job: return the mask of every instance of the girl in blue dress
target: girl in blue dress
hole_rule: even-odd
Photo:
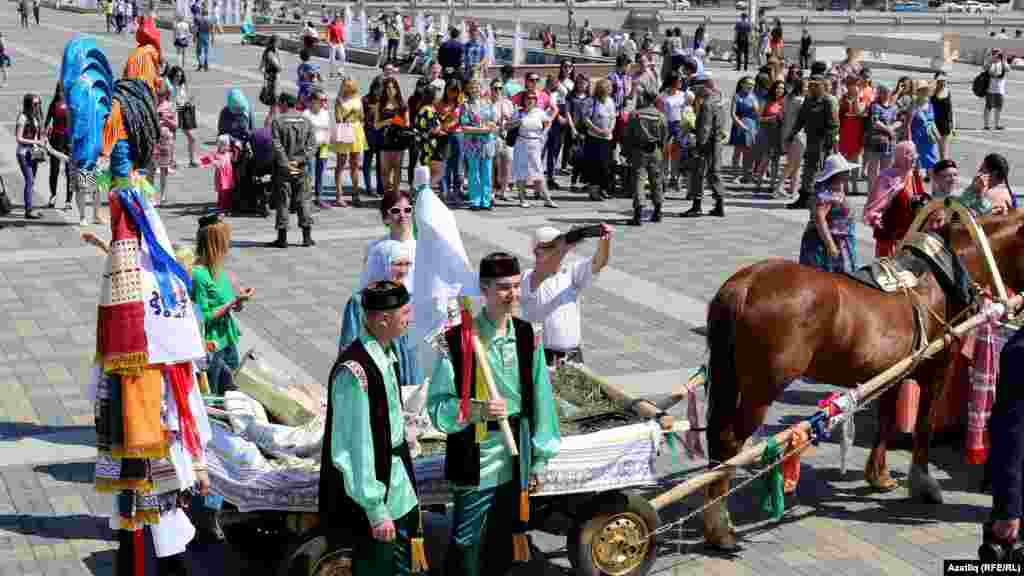
[[[910,111],[910,134],[918,155],[918,165],[925,173],[924,177],[926,181],[930,178],[932,168],[939,160],[939,152],[937,144],[940,136],[935,122],[934,114],[930,100],[932,93],[932,88],[928,83],[923,83],[916,89],[914,104]]]

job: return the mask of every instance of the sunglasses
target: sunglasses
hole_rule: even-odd
[[[409,207],[401,208],[397,207],[393,207],[388,210],[389,215],[412,214],[413,212],[413,207]]]
[[[504,85],[502,84],[494,84],[493,86],[492,84],[492,89],[499,90],[504,88]]]
[[[526,82],[535,82],[539,80],[539,78],[531,77],[527,77],[526,80]]]

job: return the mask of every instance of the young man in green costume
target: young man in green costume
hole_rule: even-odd
[[[514,316],[520,299],[520,270],[518,260],[507,253],[493,253],[481,260],[480,284],[486,307],[474,318],[464,309],[461,326],[450,327],[443,335],[443,353],[436,359],[428,397],[428,411],[435,426],[447,435],[445,474],[454,491],[454,518],[445,574],[451,576],[504,575],[514,561],[528,560],[528,549],[525,537],[529,516],[528,490],[560,447],[559,423],[541,344],[535,339],[532,325]],[[490,398],[474,354],[472,342],[478,336],[500,398]],[[506,446],[497,421],[507,416],[520,456],[513,457]],[[485,525],[487,538],[482,539]]]
[[[326,419],[328,428],[324,437],[319,496],[319,512],[328,536],[330,550],[350,546],[352,550],[352,575],[404,576],[425,569],[421,521],[411,456],[405,435],[395,342],[408,328],[410,316],[409,294],[403,285],[388,280],[369,284],[362,294],[366,323],[358,338],[341,353],[331,372]]]

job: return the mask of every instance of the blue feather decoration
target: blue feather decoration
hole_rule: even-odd
[[[101,152],[103,127],[111,110],[114,79],[110,65],[105,55],[97,46],[93,38],[77,37],[67,44],[64,51],[61,70],[61,80],[65,90],[65,97],[70,112],[71,156],[77,167],[85,169],[93,169]]]

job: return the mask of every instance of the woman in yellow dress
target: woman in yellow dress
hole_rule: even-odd
[[[335,204],[340,207],[348,206],[342,195],[341,176],[345,166],[349,168],[352,186],[352,194],[353,202],[358,204],[359,173],[362,154],[367,148],[366,136],[363,129],[364,113],[357,83],[354,79],[349,79],[341,84],[335,104],[335,120],[337,124],[335,131],[333,148],[337,156],[337,162],[335,170],[335,179],[337,192]]]

